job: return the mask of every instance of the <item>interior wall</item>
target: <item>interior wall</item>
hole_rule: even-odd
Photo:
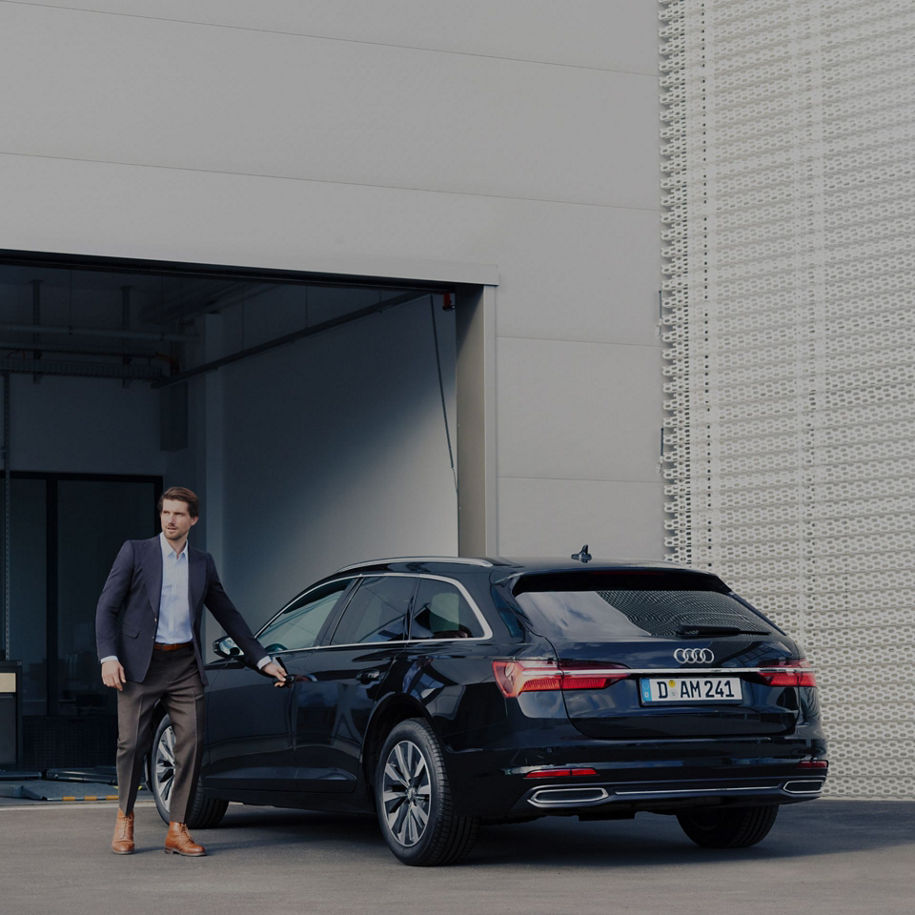
[[[373,557],[426,553],[452,555],[457,552],[457,500],[442,404],[432,320],[436,322],[446,406],[452,441],[454,436],[454,313],[442,310],[442,298],[426,296],[222,369],[204,383],[220,386],[224,417],[205,416],[205,423],[222,425],[222,437],[206,444],[222,467],[222,523],[219,564],[227,590],[252,623],[261,621],[312,580],[351,562]],[[312,296],[310,311],[319,315],[322,303]],[[249,312],[248,331],[257,318],[256,308]],[[238,316],[227,315],[226,324],[237,322]],[[269,308],[259,309],[266,321]]]
[[[133,382],[125,386],[118,380],[73,377],[10,375],[10,452],[11,468],[17,471],[83,473],[161,475],[166,473],[169,458],[160,448],[159,395],[144,382]]]

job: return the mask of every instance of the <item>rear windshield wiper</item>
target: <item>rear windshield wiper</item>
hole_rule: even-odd
[[[771,635],[771,630],[744,629],[736,626],[695,624],[679,626],[677,632],[678,636],[685,638],[699,638],[709,636],[754,635]]]

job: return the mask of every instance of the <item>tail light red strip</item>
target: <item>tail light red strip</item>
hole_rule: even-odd
[[[605,664],[598,666],[563,668],[548,660],[525,660],[514,659],[492,661],[495,679],[505,698],[514,698],[524,692],[566,690],[602,689],[631,675],[633,671],[621,665]],[[775,687],[816,687],[815,673],[805,659],[764,661],[753,673],[768,685]]]
[[[497,660],[492,662],[496,681],[504,696],[508,698],[516,697],[523,692],[555,690],[602,689],[612,683],[629,676],[630,671],[626,668],[612,668],[608,666],[599,668],[563,669],[546,660]]]
[[[758,675],[763,678],[768,685],[775,686],[816,687],[816,681],[814,673],[805,659],[797,659],[772,662],[760,667]]]

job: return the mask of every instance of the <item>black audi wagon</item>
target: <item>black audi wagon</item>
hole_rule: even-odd
[[[813,672],[796,642],[715,576],[665,563],[589,562],[586,551],[569,561],[515,561],[503,559],[401,558],[350,566],[310,586],[284,607],[257,633],[261,642],[288,670],[287,690],[243,663],[230,638],[214,644],[220,658],[208,666],[207,726],[201,774],[188,822],[191,827],[215,826],[231,801],[329,811],[375,811],[385,840],[396,857],[408,865],[437,865],[456,861],[469,853],[481,824],[560,815],[592,820],[630,818],[641,811],[676,816],[686,835],[701,846],[740,847],[758,843],[770,831],[780,805],[817,798],[823,787],[828,767]],[[159,721],[150,761],[150,786],[160,813],[166,821],[173,773],[172,734],[167,716]]]

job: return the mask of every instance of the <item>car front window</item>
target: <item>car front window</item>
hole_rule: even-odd
[[[268,652],[303,649],[313,647],[316,643],[318,635],[349,584],[351,580],[341,580],[308,592],[294,601],[277,617],[266,626],[259,636],[259,640]]]

